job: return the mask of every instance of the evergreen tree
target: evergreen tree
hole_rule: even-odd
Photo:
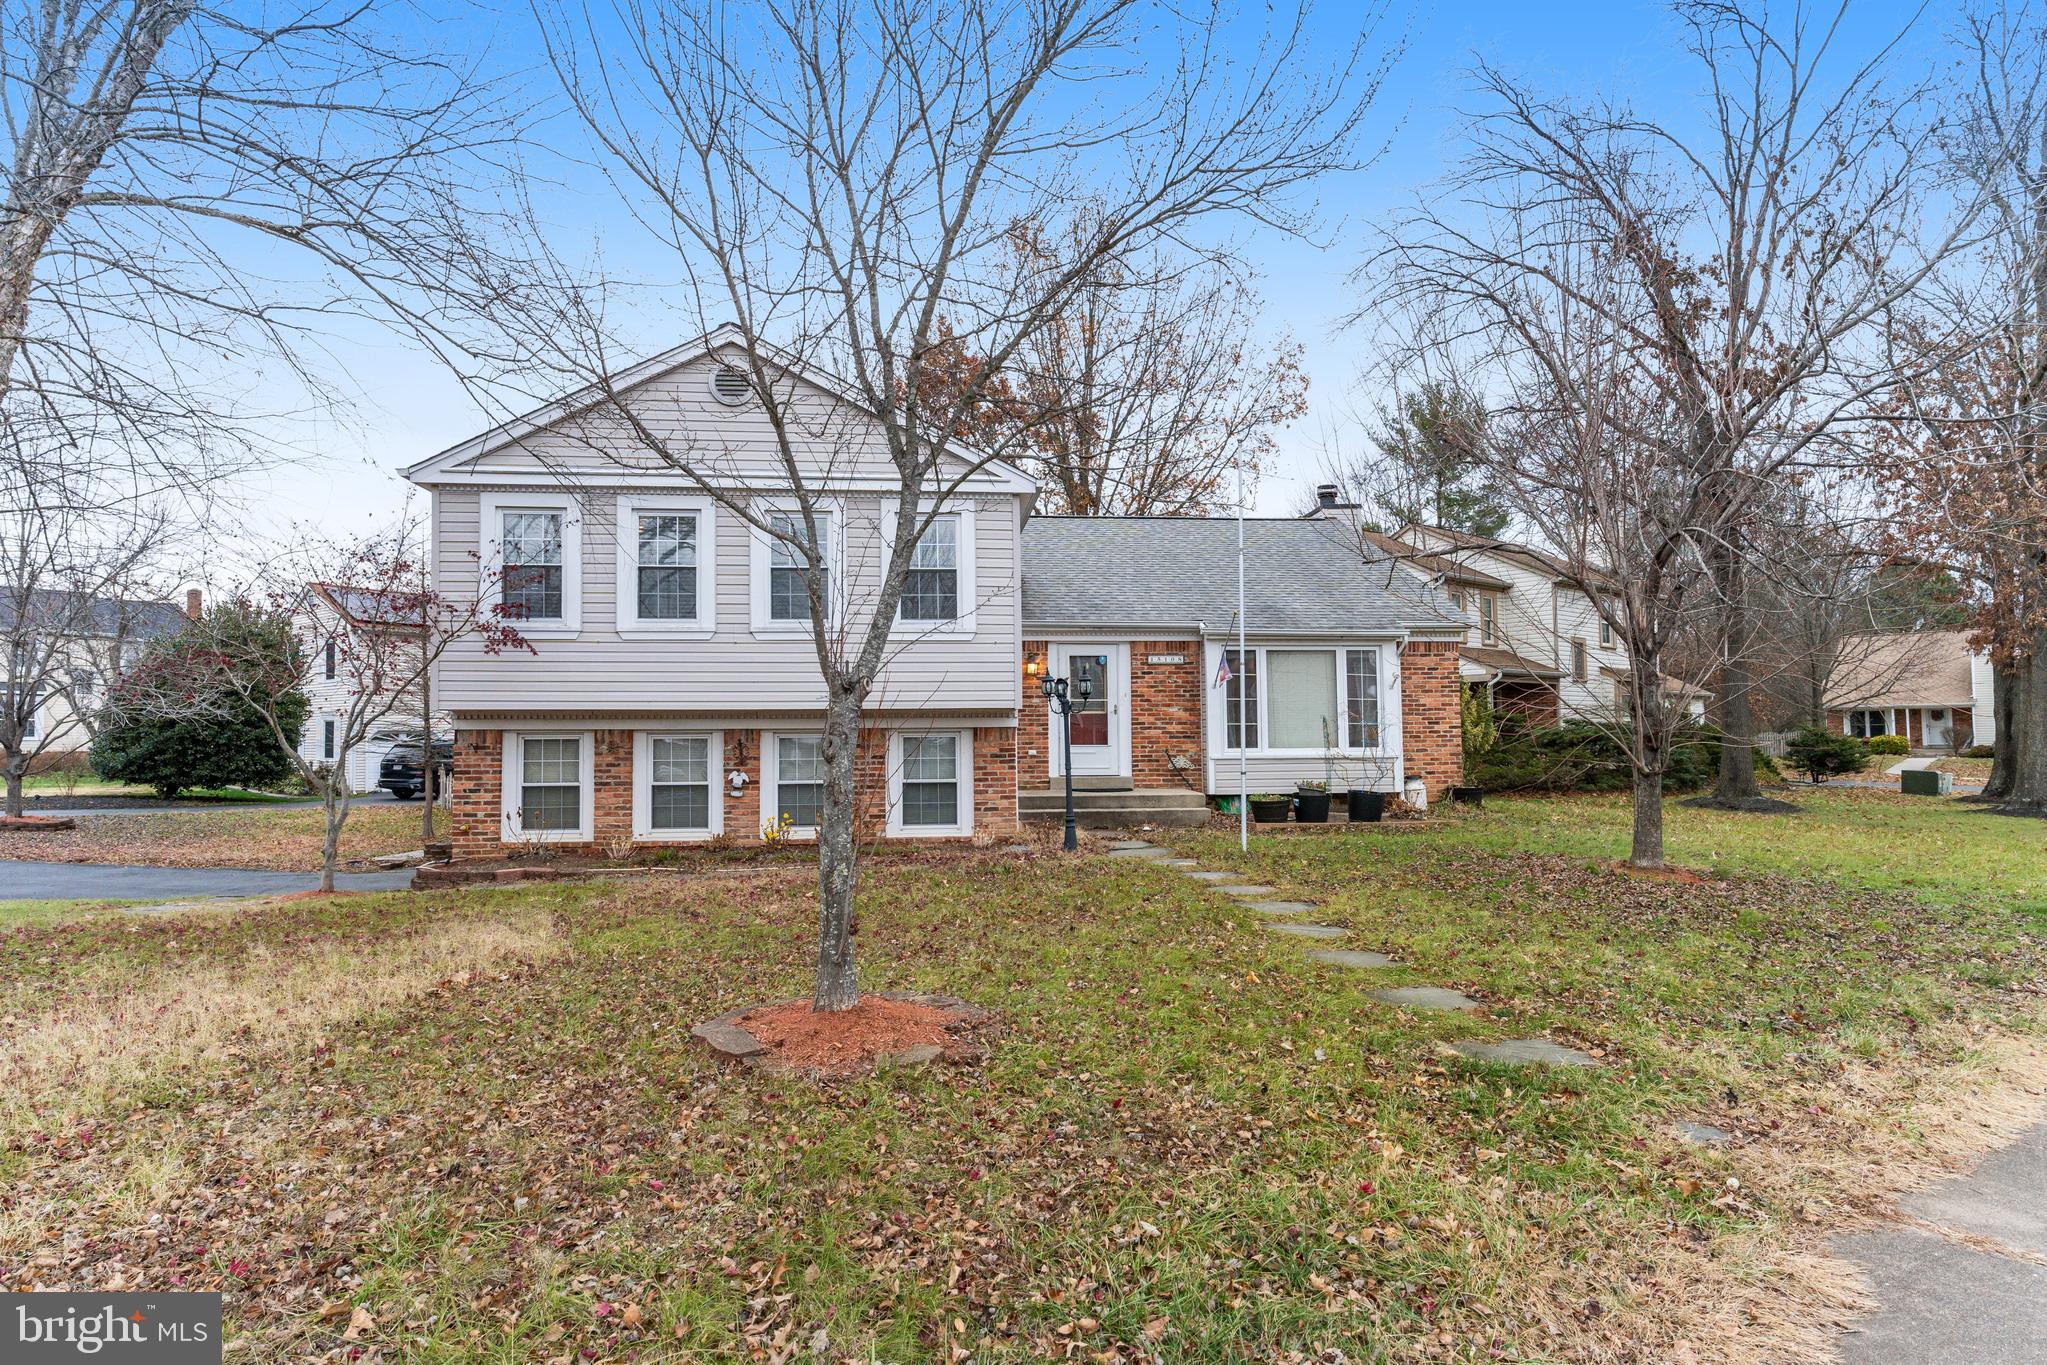
[[[1372,435],[1382,467],[1377,501],[1397,523],[1420,522],[1489,538],[1501,535],[1510,520],[1507,506],[1491,487],[1478,453],[1486,436],[1487,414],[1477,397],[1442,381],[1431,381],[1381,411],[1381,428]]]

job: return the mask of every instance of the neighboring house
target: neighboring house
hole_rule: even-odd
[[[801,573],[770,538],[651,458],[635,469],[592,447],[587,396],[574,396],[462,443],[405,472],[432,495],[436,589],[447,595],[492,591],[514,608],[533,651],[488,652],[475,640],[458,641],[435,663],[435,694],[455,725],[454,836],[459,856],[486,856],[538,841],[595,851],[620,838],[659,842],[754,836],[785,814],[798,838],[813,834],[822,793],[821,734],[824,702]],[[1043,668],[1098,679],[1097,702],[1075,719],[1076,757],[1098,784],[1197,793],[1236,789],[1215,677],[1235,609],[1235,523],[1034,519],[1035,484],[999,462],[965,477],[921,547],[892,650],[870,699],[858,764],[860,822],[869,835],[923,839],[1008,835],[1019,823],[1019,793],[1050,789],[1054,733],[1036,684]],[[1407,773],[1439,791],[1460,777],[1454,654],[1460,624],[1420,577],[1380,565],[1411,600],[1395,603],[1368,592],[1371,571],[1309,528],[1253,523],[1252,659],[1237,661],[1233,697],[1248,686],[1260,783],[1322,776],[1325,757],[1354,759],[1390,790]],[[612,385],[634,409],[716,460],[719,492],[747,498],[765,518],[793,512],[774,438],[737,360],[737,331],[723,329],[623,373]],[[825,374],[788,370],[817,457],[805,478],[822,499],[833,612],[855,632],[878,584],[895,476],[874,420]],[[1318,736],[1325,721],[1341,731],[1326,751]]]
[[[1825,698],[1828,729],[1862,738],[1883,735],[1905,736],[1915,752],[1946,752],[1994,742],[1993,673],[1987,654],[1971,648],[1967,633],[1958,629],[1859,634],[1845,640],[1829,677]]]
[[[0,593],[0,597],[0,689],[11,689],[15,682],[15,649],[39,661],[27,667],[37,692],[28,733],[23,738],[37,754],[37,769],[68,767],[81,762],[94,737],[86,718],[102,704],[112,683],[140,657],[142,645],[155,638],[179,632],[200,609],[200,591],[190,589],[184,609],[169,601],[107,598],[79,602],[57,589],[37,589],[28,594],[29,607],[24,616],[14,596]],[[50,639],[42,634],[46,629],[60,638]]]
[[[310,709],[298,751],[310,763],[335,763],[351,702],[367,684],[351,661],[347,637],[354,632],[377,631],[395,633],[401,640],[418,631],[417,622],[397,618],[375,592],[318,582],[311,583],[298,613],[301,642],[311,658],[305,688]],[[424,727],[423,704],[418,696],[397,698],[389,715],[367,742],[359,744],[348,754],[345,778],[351,791],[362,793],[376,789],[382,759],[396,741],[418,735]],[[445,709],[434,708],[432,733],[443,737],[451,731],[451,720]],[[404,666],[407,672],[416,670],[416,663]]]

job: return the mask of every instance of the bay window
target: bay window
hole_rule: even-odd
[[[1307,755],[1334,751],[1365,752],[1379,749],[1384,741],[1381,649],[1377,647],[1347,648],[1300,646],[1279,646],[1223,651],[1229,671],[1221,717],[1221,746],[1224,750]]]

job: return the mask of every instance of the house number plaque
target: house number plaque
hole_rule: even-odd
[[[1184,664],[1187,660],[1184,654],[1152,654],[1147,656],[1147,663],[1153,665],[1163,665]]]

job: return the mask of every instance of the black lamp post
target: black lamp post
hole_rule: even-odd
[[[1039,678],[1040,690],[1051,708],[1062,717],[1065,785],[1065,832],[1063,848],[1067,851],[1076,851],[1078,846],[1071,758],[1071,715],[1091,699],[1091,680],[1085,676],[1080,679],[1076,688],[1069,689],[1069,679],[1047,676]]]

